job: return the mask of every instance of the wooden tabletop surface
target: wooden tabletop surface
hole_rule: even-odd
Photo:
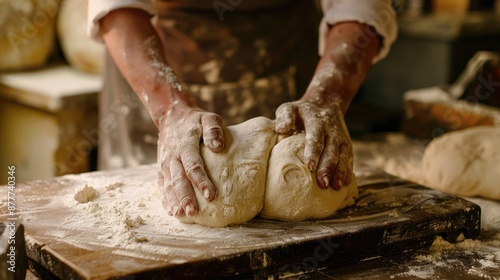
[[[65,279],[103,279],[113,277],[126,277],[123,279],[142,279],[147,276],[168,277],[193,276],[191,277],[232,275],[244,278],[249,276],[297,279],[429,279],[500,279],[500,220],[495,213],[500,213],[500,203],[483,199],[470,199],[482,207],[483,217],[480,236],[472,231],[479,225],[469,225],[470,239],[453,244],[438,238],[430,248],[436,234],[449,233],[448,239],[453,239],[466,223],[456,219],[465,217],[472,223],[475,217],[463,214],[473,209],[475,204],[431,190],[423,189],[399,180],[394,180],[371,169],[358,169],[359,185],[372,186],[371,195],[362,196],[357,206],[340,212],[331,219],[317,222],[286,223],[256,219],[242,226],[220,229],[205,228],[197,225],[184,225],[165,215],[161,215],[162,208],[152,189],[155,173],[150,165],[125,171],[103,172],[65,176],[53,180],[37,181],[21,185],[16,189],[27,234],[27,248],[33,270],[46,276],[58,275]],[[93,202],[83,205],[70,201],[76,191],[85,185],[94,186],[100,194]],[[121,220],[123,224],[132,223],[130,228],[120,228],[111,223]],[[422,222],[422,213],[433,214],[435,219]],[[454,218],[450,214],[453,208],[459,209],[460,214]],[[419,205],[421,212],[414,212],[412,205]],[[5,197],[5,188],[0,188],[0,196]],[[136,216],[141,216],[144,221],[137,223]],[[385,182],[386,186],[380,189],[380,182]],[[305,275],[297,269],[308,270]],[[107,210],[99,212],[97,206]]]

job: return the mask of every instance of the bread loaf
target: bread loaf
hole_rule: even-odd
[[[59,6],[60,0],[0,0],[0,71],[11,70],[21,70],[43,66],[53,52],[55,40],[55,22]]]
[[[93,73],[101,73],[103,68],[104,60],[104,45],[93,41],[86,35],[87,15],[87,0],[65,0],[63,3],[59,13],[57,25],[57,30],[60,43],[64,56],[70,65],[82,71]]]

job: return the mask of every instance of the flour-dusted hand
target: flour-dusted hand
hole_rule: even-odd
[[[289,134],[295,131],[304,129],[306,134],[305,138],[304,159],[304,163],[312,172],[316,172],[317,180],[320,187],[325,188],[332,187],[337,190],[349,185],[352,179],[353,159],[352,143],[343,118],[342,112],[338,104],[331,104],[327,107],[323,107],[310,101],[296,101],[281,105],[276,112],[276,131],[281,134]]]
[[[318,185],[325,189],[329,187],[339,190],[351,183],[353,167],[353,156],[352,143],[344,120],[344,116],[350,103],[367,74],[371,64],[377,53],[380,46],[379,36],[372,26],[356,22],[342,22],[330,26],[326,38],[325,50],[319,62],[313,77],[303,97],[298,101],[282,104],[276,112],[276,132],[286,134],[305,130],[304,158],[303,162],[310,170],[316,174]]]
[[[213,200],[218,192],[207,175],[200,153],[199,147],[201,141],[213,152],[221,152],[224,148],[224,139],[221,118],[217,114],[206,112],[198,108],[192,108],[183,104],[175,104],[161,120],[159,125],[158,156],[158,175],[157,184],[161,194],[162,203],[170,215],[181,217],[185,215],[194,216],[198,209],[193,188],[197,188],[209,202]]]
[[[221,117],[216,114],[203,111],[198,107],[194,98],[178,78],[166,60],[162,42],[151,22],[151,16],[143,10],[137,9],[119,9],[112,11],[102,18],[100,32],[114,61],[147,110],[159,131],[157,160],[158,170],[157,186],[160,192],[162,202],[169,214],[177,217],[196,215],[198,208],[194,193],[194,188],[198,189],[209,202],[216,198],[217,192],[207,175],[200,153],[200,146],[201,140],[212,152],[219,152],[224,149],[223,130]]]

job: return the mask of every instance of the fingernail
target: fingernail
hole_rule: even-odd
[[[315,168],[315,161],[313,160],[309,160],[308,163],[308,169],[313,172],[316,170],[314,170]]]
[[[324,176],[323,179],[326,189],[327,188],[330,186],[330,182],[328,176]]]
[[[205,188],[203,191],[203,195],[206,200],[207,198],[207,200],[211,197],[210,192],[208,188]]]
[[[179,206],[176,205],[172,207],[172,214],[175,216],[177,216],[179,210]]]
[[[211,141],[211,145],[216,148],[220,148],[222,146],[222,142],[216,139],[214,139]]]
[[[194,216],[196,211],[195,212],[194,206],[190,203],[185,206],[185,211],[188,216]]]
[[[342,189],[343,185],[343,182],[341,180],[337,180],[337,182],[339,190]]]

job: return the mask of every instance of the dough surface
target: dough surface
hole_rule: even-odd
[[[288,221],[295,221],[307,219],[321,219],[329,217],[338,210],[354,203],[354,199],[358,196],[358,189],[354,174],[351,184],[339,191],[336,191],[331,188],[324,190],[319,187],[314,176],[302,162],[305,140],[305,133],[300,133],[286,138],[278,142],[272,150],[269,162],[267,181],[267,186],[265,196],[264,207],[259,216],[266,218]]]
[[[61,1],[33,0],[14,1],[4,0],[0,0],[0,71],[23,70],[45,66],[47,61],[54,52],[55,38],[55,31],[56,17]]]
[[[87,19],[87,10],[88,0],[64,0],[58,14],[57,27],[57,31],[63,53],[69,64],[73,67],[82,71],[92,73],[102,73],[104,67],[105,45],[95,42],[86,35]]]
[[[212,227],[222,227],[230,225],[243,223],[255,217],[261,210],[263,206],[268,162],[270,152],[276,142],[277,136],[274,130],[274,122],[264,117],[258,117],[234,126],[228,126],[224,131],[226,149],[220,153],[213,153],[205,146],[201,144],[200,151],[208,176],[218,190],[216,198],[211,202],[207,202],[198,189],[195,188],[196,199],[199,207],[198,213],[193,217],[183,217],[178,220],[187,223],[195,223]]]
[[[500,127],[480,126],[458,131],[447,133],[440,137],[433,139],[425,149],[422,161],[422,169],[424,181],[428,186],[453,194],[468,196],[480,196],[492,199],[500,200]]]

